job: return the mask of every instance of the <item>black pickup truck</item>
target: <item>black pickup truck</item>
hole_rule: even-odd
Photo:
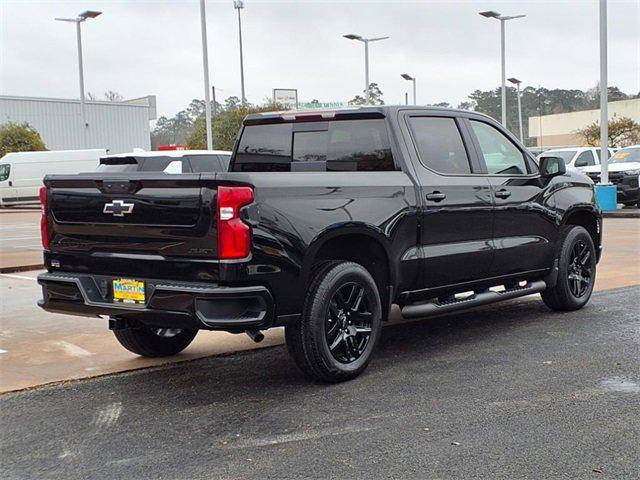
[[[431,108],[383,106],[319,112],[289,112],[250,115],[245,119],[227,172],[172,175],[146,172],[110,172],[46,177],[41,195],[43,207],[42,234],[47,272],[38,277],[44,293],[39,305],[50,312],[109,317],[109,325],[124,348],[143,356],[176,355],[192,341],[198,330],[221,330],[262,339],[261,330],[284,325],[287,347],[299,366],[308,376],[321,381],[340,381],[355,377],[366,368],[393,303],[398,305],[406,318],[425,317],[540,292],[544,302],[555,311],[581,309],[590,299],[601,249],[602,222],[592,182],[579,172],[567,172],[562,158],[545,158],[539,164],[512,135],[492,119],[474,112]]]

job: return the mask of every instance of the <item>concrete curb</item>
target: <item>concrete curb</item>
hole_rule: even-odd
[[[22,265],[16,266],[0,267],[0,273],[13,273],[29,271],[35,270],[39,270],[44,268],[44,264],[35,264],[33,265]]]
[[[625,210],[606,211],[602,212],[604,218],[640,218],[640,209],[623,209]]]

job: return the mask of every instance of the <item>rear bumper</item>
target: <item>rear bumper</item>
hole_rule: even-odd
[[[111,301],[111,287],[113,276],[67,273],[44,273],[38,276],[38,283],[43,287],[43,298],[37,303],[40,307],[51,312],[85,316],[98,316],[102,315],[121,318],[146,324],[163,327],[239,331],[249,328],[262,329],[272,326],[274,319],[274,300],[268,289],[263,286],[237,287],[227,287],[214,284],[197,282],[177,282],[139,278],[145,282],[146,300],[145,305],[130,305]]]

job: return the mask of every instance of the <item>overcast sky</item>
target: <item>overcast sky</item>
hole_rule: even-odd
[[[597,83],[599,76],[598,0],[552,1],[356,1],[270,1],[246,0],[242,16],[247,100],[257,103],[270,96],[272,87],[298,88],[300,100],[345,101],[364,90],[364,56],[362,43],[342,39],[342,34],[355,33],[370,37],[388,35],[390,39],[370,45],[371,81],[379,83],[386,103],[403,103],[410,84],[399,76],[406,72],[418,78],[418,103],[448,102],[456,105],[474,90],[496,88],[500,82],[500,26],[498,21],[479,16],[477,12],[490,9],[506,14],[524,14],[528,17],[507,22],[507,75],[518,77],[527,85],[555,88],[589,88]],[[72,98],[79,97],[75,30],[73,24],[54,21],[54,17],[70,17],[88,9],[103,11],[101,16],[82,25],[86,90],[101,95],[106,90],[118,91],[126,98],[157,94],[159,115],[171,115],[184,108],[192,98],[204,98],[199,8],[198,0],[55,0],[0,0],[0,94]],[[640,92],[640,0],[609,0],[609,81],[628,93]],[[207,0],[207,21],[211,79],[219,97],[240,96],[237,19],[232,0],[220,1]]]

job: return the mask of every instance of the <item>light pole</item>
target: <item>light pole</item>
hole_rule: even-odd
[[[600,141],[601,169],[600,184],[609,184],[608,165],[608,105],[607,44],[607,4],[606,0],[600,0],[600,101]]]
[[[413,85],[413,105],[417,105],[416,96],[416,78],[405,73],[400,75],[402,78],[408,81],[412,81]]]
[[[212,151],[213,147],[212,123],[211,118],[210,87],[207,40],[206,19],[205,0],[200,0],[201,33],[202,39],[203,68],[204,74],[205,102],[205,121],[206,127],[207,149]]]
[[[368,47],[370,42],[380,41],[391,38],[387,36],[383,37],[369,38],[363,38],[362,36],[354,34],[347,34],[342,37],[352,40],[363,42],[365,46],[365,80],[366,86],[365,91],[366,101],[368,105],[370,102],[370,95],[369,72],[369,58]]]
[[[522,82],[516,78],[512,77],[507,80],[511,83],[517,85],[517,99],[518,109],[519,125],[520,141],[524,144],[523,130],[522,115],[521,100],[520,85]]]
[[[506,21],[525,17],[526,15],[505,16],[495,11],[485,11],[478,14],[487,18],[494,18],[500,20],[501,24],[501,78],[502,82],[501,87],[502,91],[501,106],[501,124],[506,127],[506,71],[505,48],[505,23]]]
[[[56,21],[72,22],[76,24],[78,59],[79,75],[80,97],[81,115],[82,119],[83,147],[87,148],[88,144],[87,139],[87,131],[88,125],[86,117],[84,84],[83,63],[81,35],[81,23],[85,21],[89,18],[95,18],[103,12],[87,10],[81,13],[76,18],[55,18]]]
[[[239,38],[240,64],[241,86],[241,101],[242,105],[246,104],[243,63],[243,53],[242,38],[241,15],[241,11],[244,7],[244,0],[234,0],[234,8],[237,9],[238,20]]]

